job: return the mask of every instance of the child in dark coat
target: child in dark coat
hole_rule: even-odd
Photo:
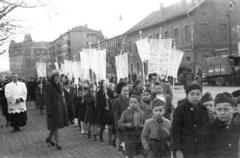
[[[160,100],[156,99],[152,102],[152,110],[153,116],[145,122],[142,134],[141,140],[144,148],[147,153],[147,158],[159,158],[159,157],[163,158],[170,157],[170,150],[168,145],[168,143],[169,145],[171,124],[169,120],[164,117],[165,109],[165,103]]]
[[[200,101],[202,96],[202,87],[197,82],[193,82],[186,88],[186,92],[187,98],[180,104],[178,106],[175,110],[173,115],[172,130],[172,148],[176,157],[177,158],[198,158],[200,154],[200,132],[205,124],[209,121],[209,118],[208,113],[206,108],[204,108],[200,105]]]
[[[140,137],[141,137],[141,133],[143,128],[144,122],[145,120],[144,113],[139,107],[140,102],[140,98],[137,96],[134,95],[129,98],[129,106],[122,114],[119,121],[118,125],[124,132],[125,153],[125,155],[129,158],[131,158],[135,156],[143,154],[143,150]]]
[[[240,126],[233,119],[233,115],[234,111],[233,107],[235,104],[235,102],[231,94],[225,92],[217,95],[215,99],[215,105],[216,119],[208,123],[204,128],[202,132],[202,153],[203,153],[202,157],[211,158],[239,158],[239,146],[240,130]]]
[[[144,111],[145,115],[145,118],[146,120],[151,118],[152,117],[152,113],[151,98],[151,93],[150,89],[145,89],[147,90],[143,90],[141,93],[141,98],[140,109]]]

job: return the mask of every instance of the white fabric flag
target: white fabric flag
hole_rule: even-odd
[[[160,63],[160,43],[159,39],[150,39],[149,44],[149,50],[150,56],[148,64],[149,68],[148,72],[151,73],[155,73],[159,74],[160,67],[158,66],[160,66],[159,61]]]
[[[184,52],[183,52],[179,50],[175,50],[173,49],[170,56],[169,65],[168,72],[168,76],[172,76],[173,78],[177,78],[178,72],[179,67],[181,63],[183,55],[184,55]]]
[[[120,78],[127,78],[128,76],[128,54],[126,53],[115,57],[116,61],[116,67],[118,82]]]
[[[160,58],[159,65],[160,63],[159,68],[160,68],[159,72],[160,76],[165,76],[163,77],[167,76],[169,64],[170,55],[172,51],[172,39],[160,39]]]
[[[98,67],[97,67],[98,69],[96,74],[97,80],[97,81],[104,80],[106,80],[106,50],[98,50],[97,53],[98,57],[97,58],[98,63],[97,61]]]
[[[46,63],[42,62],[37,62],[36,65],[37,73],[38,77],[46,77]]]
[[[58,63],[57,62],[53,63],[55,64],[55,68],[58,69],[59,69]]]
[[[80,51],[80,64],[82,76],[83,81],[84,80],[88,80],[90,79],[89,72],[89,59],[87,54],[85,50],[84,49],[81,53]]]
[[[146,61],[150,59],[150,55],[149,48],[150,48],[149,41],[148,39],[144,39],[136,41],[138,52],[140,57],[142,61]]]

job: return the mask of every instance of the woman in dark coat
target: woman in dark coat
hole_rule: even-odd
[[[7,99],[6,99],[4,90],[5,88],[5,84],[2,80],[0,83],[0,106],[2,106],[2,110],[3,116],[5,116],[7,122],[6,126],[8,126],[10,124],[10,120],[8,112],[8,108]]]
[[[74,107],[73,103],[75,95],[74,88],[75,87],[71,87],[69,81],[66,81],[64,84],[64,95],[66,100],[68,112],[68,117],[71,124],[73,124],[74,116]]]
[[[123,131],[118,128],[118,122],[120,118],[123,111],[127,109],[129,104],[129,100],[128,95],[129,97],[129,92],[128,85],[124,82],[119,82],[116,88],[117,95],[118,93],[118,98],[113,101],[113,105],[112,109],[114,118],[114,125],[117,130],[117,136],[118,142],[116,142],[117,148],[120,150],[122,150],[122,146],[120,144],[122,143],[124,135]]]
[[[107,88],[104,80],[103,80],[99,82],[99,88],[96,94],[96,105],[98,117],[100,128],[99,137],[100,141],[103,141],[103,132],[105,128],[106,125],[109,125],[110,121],[110,115],[109,113],[110,109],[109,96],[107,94]]]
[[[97,135],[95,130],[95,126],[97,121],[96,113],[95,98],[93,94],[94,91],[92,86],[89,86],[89,88],[86,95],[84,97],[85,114],[85,116],[84,120],[87,125],[88,135],[89,140],[91,137],[91,129],[93,126],[94,140],[96,140]]]
[[[63,148],[59,145],[58,133],[58,129],[62,128],[68,125],[67,110],[66,103],[64,96],[63,88],[60,83],[59,80],[59,72],[56,70],[54,70],[51,74],[51,79],[47,86],[46,85],[45,94],[45,100],[47,112],[47,127],[50,132],[48,138],[47,136],[46,143],[49,145],[56,146],[57,149],[60,150]],[[52,141],[52,137],[54,136],[55,140],[55,142]]]

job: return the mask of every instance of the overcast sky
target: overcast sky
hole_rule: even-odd
[[[75,26],[87,24],[89,28],[96,30],[102,30],[104,36],[110,38],[125,32],[149,14],[154,11],[159,10],[160,3],[164,3],[165,7],[166,6],[173,3],[179,2],[181,0],[40,0],[47,6],[31,9],[19,9],[15,11],[10,16],[22,21],[18,23],[23,27],[19,32],[20,33],[12,38],[18,42],[23,40],[25,33],[31,33],[32,37],[34,41],[52,41],[68,30]],[[8,54],[0,56],[0,69],[8,69],[8,65],[7,60]],[[123,20],[119,20],[121,14]]]

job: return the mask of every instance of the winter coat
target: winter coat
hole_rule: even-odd
[[[207,110],[203,108],[199,105],[193,105],[187,100],[186,100],[175,109],[173,117],[172,128],[172,148],[174,151],[178,150],[182,150],[183,153],[185,158],[192,157],[199,155],[200,144],[199,142],[200,136],[200,132],[205,124],[209,121],[209,118]]]
[[[209,158],[238,158],[239,148],[238,149],[239,144],[240,132],[240,125],[234,121],[229,125],[226,124],[218,119],[215,119],[210,122],[203,128],[202,135],[202,154],[203,152],[202,158],[206,157]]]
[[[68,116],[66,103],[62,86],[61,87],[60,83],[56,84],[52,82],[49,82],[45,89],[44,95],[45,99],[47,114],[47,129],[53,131],[62,128],[68,125]]]
[[[4,90],[5,86],[3,82],[0,82],[0,106],[2,106],[2,112],[4,116],[8,116],[8,107],[7,100],[5,96],[5,91]]]
[[[106,110],[108,104],[108,108],[111,108],[109,107],[110,103],[108,98],[108,100],[106,99],[106,95],[104,91],[101,88],[97,91],[96,96],[96,107],[98,118],[99,121],[97,122],[101,125],[109,124],[110,120],[110,115],[109,113],[110,109]]]
[[[68,92],[67,89],[64,88],[64,94],[67,105],[68,113],[69,120],[72,121],[74,118],[75,111],[73,103],[75,95],[74,90],[73,88],[70,88]]]
[[[44,104],[44,99],[43,88],[41,91],[40,87],[37,87],[36,90],[36,106],[40,108],[41,109],[43,109],[45,102]]]
[[[129,100],[128,98],[124,98],[121,96],[118,97],[118,98],[113,101],[113,109],[114,121],[114,125],[117,126],[118,124],[118,122],[120,118],[123,111],[126,110],[129,104]]]
[[[85,120],[85,122],[94,124],[97,123],[96,109],[95,104],[95,100],[94,96],[90,93],[89,93],[85,95],[84,98],[85,114],[84,122]]]

